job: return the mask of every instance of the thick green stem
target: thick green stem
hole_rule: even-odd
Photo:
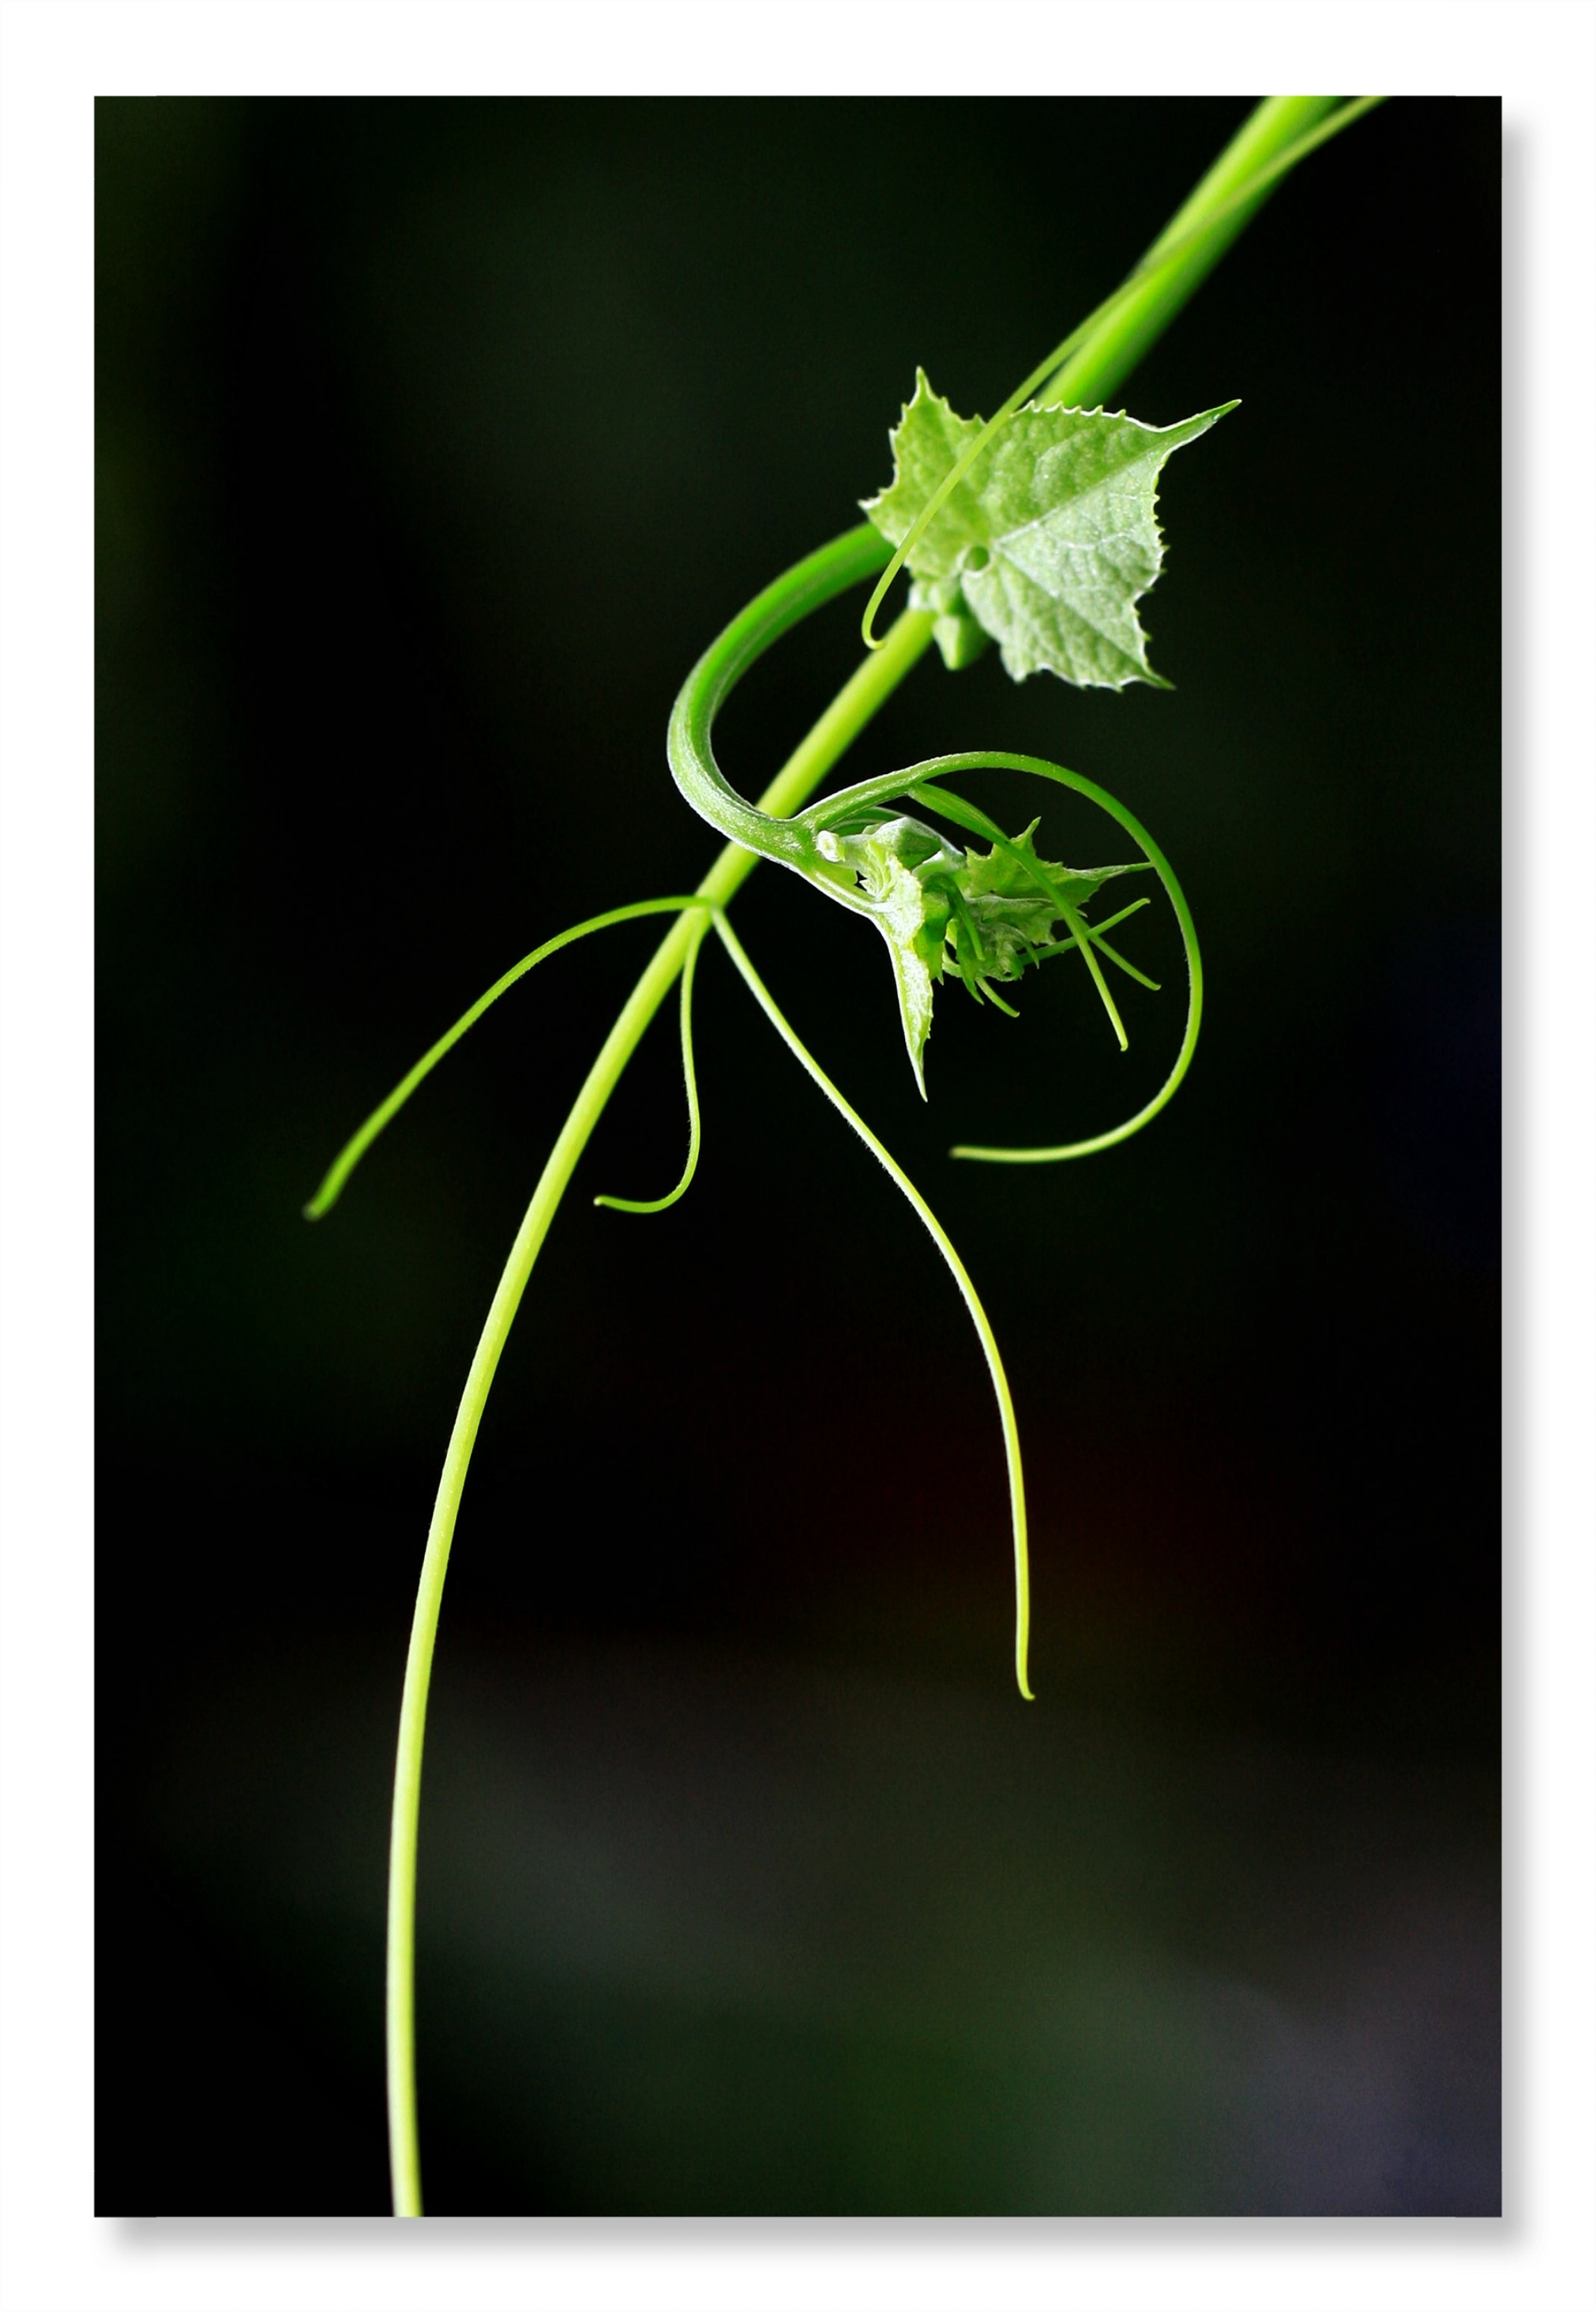
[[[388,1914],[387,2037],[391,2175],[396,2214],[422,2214],[414,2062],[414,1986],[417,1835],[426,1704],[441,1597],[457,1514],[481,1416],[506,1337],[547,1231],[576,1163],[637,1045],[675,982],[700,929],[692,915],[684,915],[661,943],[606,1038],[548,1158],[510,1252],[470,1367],[440,1477],[419,1583],[402,1697],[393,1805]],[[1164,276],[1150,279],[1106,315],[1053,381],[1078,399],[1099,398],[1118,384],[1258,206],[1233,205],[1235,191],[1327,109],[1326,99],[1274,99],[1258,109],[1163,236],[1160,246],[1189,242]],[[788,818],[809,800],[820,781],[927,649],[934,623],[929,614],[904,614],[850,679],[759,801],[759,809],[772,818]],[[699,887],[699,896],[718,907],[728,903],[757,863],[750,852],[728,844]],[[1200,248],[1190,240],[1209,213],[1225,212]]]
[[[1261,102],[1141,261],[1149,276],[1114,306],[1091,337],[1055,373],[1042,391],[1047,402],[1068,407],[1089,406],[1114,390],[1161,334],[1276,188],[1278,178],[1244,202],[1230,207],[1234,195],[1335,111],[1334,97],[1280,96]],[[1155,273],[1163,253],[1179,249],[1182,253]]]
[[[473,1358],[447,1450],[423,1559],[407,1657],[396,1764],[388,1903],[387,2038],[391,2174],[396,2214],[422,2214],[415,2086],[414,2001],[415,1887],[421,1777],[428,1691],[442,1593],[458,1511],[480,1420],[506,1338],[541,1248],[580,1154],[636,1047],[677,977],[702,921],[685,913],[661,943],[610,1031],[554,1145],[511,1248]],[[803,803],[929,645],[934,623],[929,614],[906,613],[890,631],[882,651],[863,661],[762,797],[759,808],[775,816],[788,817]],[[724,906],[758,863],[753,854],[728,844],[698,887],[698,897]]]

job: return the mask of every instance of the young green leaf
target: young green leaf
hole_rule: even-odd
[[[945,882],[962,866],[962,855],[921,822],[900,816],[856,836],[842,837],[831,846],[858,878],[858,887],[887,945],[891,957],[908,1051],[920,1093],[924,1098],[923,1052],[932,1022],[933,982],[942,976],[945,941],[954,902]],[[927,869],[942,871],[940,878],[927,879]]]
[[[1016,413],[948,497],[911,554],[911,606],[937,614],[938,642],[950,666],[968,662],[971,620],[999,643],[1006,669],[1016,680],[1046,669],[1079,686],[1121,687],[1135,679],[1164,687],[1150,668],[1136,605],[1159,575],[1164,548],[1155,513],[1158,473],[1173,451],[1197,438],[1237,404],[1230,402],[1161,430],[1119,414],[1027,406]],[[893,435],[894,482],[862,509],[893,544],[902,543],[932,494],[984,422],[958,416],[919,371],[914,394]]]
[[[1017,981],[1025,968],[1076,941],[1053,937],[1066,906],[1079,910],[1104,881],[1146,863],[1080,871],[1038,858],[1033,840],[1037,821],[986,855],[972,848],[963,853],[915,818],[900,816],[851,834],[830,830],[820,836],[821,854],[854,876],[857,900],[880,930],[891,955],[906,1043],[918,1087],[925,1098],[923,1055],[932,1023],[935,984],[950,972],[995,1002],[991,983]]]
[[[1081,909],[1109,878],[1136,871],[1140,862],[1084,871],[1037,858],[1033,838],[1040,819],[1035,819],[1005,848],[997,845],[985,856],[972,846],[966,852],[958,881],[987,959],[981,967],[984,976],[1000,981],[1017,979],[1027,964],[1054,945],[1053,927],[1060,918],[1060,899]]]

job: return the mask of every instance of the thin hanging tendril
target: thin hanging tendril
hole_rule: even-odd
[[[1026,1509],[1018,1431],[1010,1389],[992,1328],[966,1269],[947,1235],[909,1177],[818,1064],[784,1017],[742,947],[723,910],[714,910],[714,925],[734,964],[781,1038],[820,1090],[873,1153],[922,1221],[951,1273],[974,1324],[996,1395],[1003,1434],[1010,1493],[1016,1600],[1015,1666],[1018,1688],[1024,1699],[1035,1699],[1028,1681],[1030,1607]]]
[[[702,901],[690,895],[658,898],[621,906],[589,918],[543,943],[501,976],[421,1058],[389,1095],[353,1135],[329,1168],[315,1195],[302,1209],[306,1219],[318,1220],[336,1203],[349,1178],[375,1140],[448,1052],[504,993],[537,965],[563,949],[601,930],[647,915],[690,911],[702,906]]]
[[[693,1046],[692,1008],[694,977],[699,952],[709,928],[707,913],[686,953],[680,981],[680,1031],[685,1092],[689,1121],[689,1147],[684,1171],[676,1187],[661,1198],[644,1202],[600,1194],[593,1198],[595,1205],[636,1214],[654,1214],[670,1208],[685,1195],[696,1172],[701,1145],[701,1117]]]

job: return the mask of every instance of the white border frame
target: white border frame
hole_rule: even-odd
[[[1588,2312],[1596,2304],[1596,20],[1590,0],[0,0],[0,2290],[9,2312],[276,2312],[283,2303],[407,2312],[630,2299],[641,2282],[659,2306],[806,2304],[816,2290],[888,2308],[964,2306],[996,2289],[1039,2287],[1093,2312]],[[1504,95],[1507,166],[1508,2149],[1507,2215],[1469,2222],[1428,2220],[621,2224],[93,2220],[92,2208],[91,1672],[83,1603],[90,1591],[92,98],[98,93],[1231,93],[1260,86]]]

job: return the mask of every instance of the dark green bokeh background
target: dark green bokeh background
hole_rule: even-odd
[[[921,1109],[903,1057],[885,956],[866,928],[770,870],[738,903],[744,935],[803,1034],[904,1160],[960,1241],[1002,1338],[1029,1447],[1038,1702],[1015,1699],[999,1431],[974,1341],[944,1272],[876,1169],[807,1088],[714,953],[701,974],[704,1155],[687,1203],[657,1221],[594,1211],[597,1191],[658,1193],[681,1161],[674,1030],[655,1029],[580,1172],[541,1264],[484,1424],[457,1542],[435,1685],[422,1852],[420,2057],[428,2187],[435,2212],[1494,2212],[1497,2207],[1499,108],[1393,102],[1308,164],[1257,221],[1126,390],[1135,414],[1164,424],[1234,394],[1243,407],[1167,470],[1168,569],[1147,610],[1156,663],[1178,687],[1084,695],[927,662],[859,744],[852,774],[975,745],[1068,761],[1123,796],[1182,873],[1199,921],[1211,1008],[1178,1102],[1137,1143],[1086,1165],[1002,1174],[947,1163],[954,1138],[1059,1139],[1098,1128],[1146,1096],[1180,1031],[1178,943],[1142,917],[1130,945],[1167,983],[1134,991],[1128,1059],[1062,968],[1022,1022],[942,996]],[[298,1210],[344,1134],[445,1023],[537,939],[603,906],[690,885],[713,845],[667,773],[662,734],[675,688],[713,632],[780,568],[854,520],[919,361],[960,408],[988,410],[1146,246],[1246,102],[101,103],[98,118],[102,2212],[362,2213],[386,2206],[379,2025],[387,1783],[410,1597],[453,1405],[484,1309],[535,1174],[651,932],[620,933],[560,960],[493,1015],[426,1090],[325,1226]],[[723,755],[747,793],[769,775],[857,658],[856,602],[825,614],[767,661],[723,722]],[[1112,835],[1049,803],[1045,847],[1073,860],[1119,855]],[[1019,824],[1036,807],[991,781],[989,805]]]

